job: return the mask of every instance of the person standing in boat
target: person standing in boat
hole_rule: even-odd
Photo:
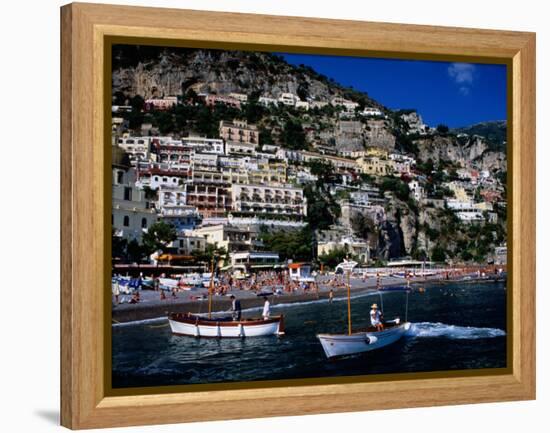
[[[382,315],[378,308],[377,304],[376,303],[371,306],[370,316],[371,326],[376,327],[377,331],[382,331],[384,327],[382,321]]]
[[[113,289],[113,292],[115,300],[115,305],[118,305],[119,303],[120,289],[118,276],[117,278],[116,276]]]
[[[233,321],[240,321],[241,319],[241,305],[240,300],[236,299],[234,295],[231,295],[230,298],[232,302],[232,306],[231,308]]]
[[[264,304],[263,309],[262,316],[264,320],[268,320],[270,315],[270,303],[267,297],[265,296],[263,297],[264,301]]]

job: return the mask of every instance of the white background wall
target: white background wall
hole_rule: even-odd
[[[3,188],[0,283],[1,301],[0,398],[2,402],[0,425],[3,431],[21,431],[44,432],[57,430],[57,416],[59,408],[59,29],[59,6],[63,3],[57,0],[21,0],[1,2],[1,95],[2,159],[0,172]],[[538,401],[433,408],[300,417],[137,428],[128,430],[134,432],[192,432],[200,428],[202,433],[257,431],[267,433],[293,430],[314,432],[354,431],[461,432],[495,431],[499,432],[542,431],[538,424],[548,420],[550,359],[547,341],[549,326],[545,314],[550,301],[544,268],[550,260],[549,233],[545,219],[550,207],[548,182],[542,162],[550,160],[550,148],[546,142],[548,111],[549,43],[548,12],[543,1],[465,0],[450,2],[417,0],[359,1],[348,0],[328,1],[195,0],[149,1],[118,1],[126,4],[302,16],[534,31],[538,32],[538,180],[538,307]],[[40,184],[41,195],[22,196],[21,191],[34,190]],[[25,256],[30,245],[38,250],[30,256]],[[32,269],[24,266],[32,259]]]

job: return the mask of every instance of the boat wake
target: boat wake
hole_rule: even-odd
[[[422,338],[437,338],[460,339],[480,339],[500,337],[505,336],[506,332],[500,329],[494,328],[464,327],[440,323],[426,322],[420,322],[418,323],[412,323],[411,327],[406,335],[409,337]]]

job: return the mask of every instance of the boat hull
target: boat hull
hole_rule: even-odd
[[[332,358],[356,354],[375,350],[384,347],[397,341],[409,330],[411,325],[408,321],[383,331],[371,332],[364,332],[354,333],[350,335],[344,334],[320,334],[316,336],[320,341],[327,358]]]
[[[274,317],[266,320],[258,319],[235,321],[219,320],[207,320],[191,315],[182,315],[172,314],[168,319],[173,334],[197,337],[218,338],[240,338],[257,337],[273,335],[284,335],[284,321],[283,316]]]

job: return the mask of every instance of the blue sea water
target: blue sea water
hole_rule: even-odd
[[[415,291],[409,294],[408,320],[412,323],[411,329],[403,339],[383,349],[339,360],[327,360],[320,344],[316,337],[317,333],[343,333],[347,331],[347,303],[345,299],[337,299],[331,305],[325,299],[304,304],[278,305],[275,298],[273,314],[285,313],[286,336],[243,339],[200,339],[172,335],[165,320],[112,326],[112,388],[191,384],[362,375],[387,373],[418,372],[506,367],[506,286],[504,282],[490,283],[449,284],[426,286],[426,292]],[[352,320],[355,328],[368,325],[368,313],[373,302],[383,305],[386,318],[404,317],[406,295],[402,292],[388,292],[381,299],[379,294],[355,295],[352,304]],[[259,311],[248,311],[245,315],[257,316]]]

